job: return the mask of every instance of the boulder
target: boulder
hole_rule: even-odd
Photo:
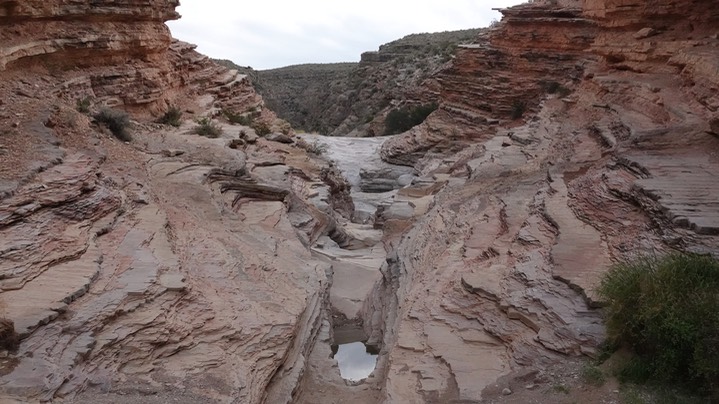
[[[360,179],[359,187],[363,192],[374,193],[388,192],[406,185],[412,181],[414,169],[410,167],[390,165],[384,164],[371,169],[367,168],[362,168],[359,173]]]
[[[267,140],[281,143],[286,144],[291,144],[295,142],[287,135],[279,133],[273,133],[271,134],[270,134],[265,137]]]
[[[244,140],[249,144],[254,144],[258,140],[259,136],[252,131],[250,131],[250,132],[242,130],[240,133],[240,138]]]
[[[232,149],[237,149],[241,148],[246,144],[245,140],[241,139],[232,139],[232,140],[228,142],[228,147]]]
[[[640,30],[632,36],[636,39],[642,39],[650,37],[655,35],[659,32],[653,28],[647,27]]]
[[[172,149],[166,149],[161,151],[161,153],[166,157],[174,157],[179,156],[185,154],[185,152],[184,150]]]

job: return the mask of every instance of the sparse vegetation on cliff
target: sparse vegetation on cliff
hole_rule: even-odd
[[[91,102],[91,98],[89,97],[83,97],[85,98],[78,99],[76,102],[76,108],[78,112],[84,113],[88,113],[90,110]]]
[[[515,100],[512,105],[511,116],[511,118],[516,120],[517,119],[521,118],[524,114],[526,107],[526,103],[523,101],[519,100]]]
[[[128,129],[130,124],[129,117],[126,112],[107,108],[103,108],[94,116],[95,120],[107,127],[116,138],[122,141],[131,141],[132,137]]]
[[[631,262],[615,265],[604,277],[598,291],[607,303],[607,322],[608,336],[611,343],[629,346],[636,355],[624,365],[620,372],[620,380],[639,382],[657,382],[675,385],[681,383],[688,387],[701,388],[716,395],[719,391],[719,300],[719,261],[707,256],[688,254],[671,254],[660,258],[643,257]]]
[[[173,106],[169,108],[167,112],[162,116],[159,122],[163,124],[170,125],[174,127],[179,127],[181,124],[182,111],[178,108]]]
[[[210,138],[219,138],[222,134],[222,128],[217,124],[209,117],[202,117],[197,120],[197,126],[194,128],[193,132],[198,135],[203,136]]]
[[[255,133],[259,136],[265,136],[271,133],[271,129],[270,127],[266,122],[262,121],[256,121],[251,124],[251,126],[255,131]]]
[[[434,111],[438,108],[436,103],[412,106],[407,106],[390,111],[385,120],[385,135],[390,135],[404,132],[421,123]]]
[[[549,94],[557,94],[561,97],[565,97],[571,93],[571,90],[556,81],[541,81],[540,84],[545,90]]]
[[[14,323],[13,321],[5,318],[0,318],[0,348],[5,350],[12,351],[16,349],[19,343],[19,338],[15,330]]]
[[[312,142],[308,142],[300,138],[296,143],[297,146],[307,151],[308,153],[319,156],[324,154],[328,150],[328,146],[325,144],[323,144],[316,140]]]
[[[237,124],[245,126],[252,126],[253,122],[257,115],[256,113],[247,113],[243,114],[234,112],[229,110],[223,110],[222,113],[231,124]]]

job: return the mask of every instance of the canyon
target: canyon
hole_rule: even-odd
[[[296,129],[333,136],[350,136],[357,137],[381,135],[385,133],[385,118],[389,111],[398,107],[436,103],[440,96],[435,76],[450,59],[457,45],[463,43],[471,43],[482,30],[471,29],[427,34],[413,34],[380,46],[378,51],[363,52],[359,63],[311,64],[284,67],[276,69],[255,71],[233,66],[242,70],[250,76],[256,89],[260,93],[270,109],[286,120]]]
[[[605,336],[600,300],[594,291],[604,272],[614,263],[640,255],[678,250],[719,256],[719,9],[701,0],[540,0],[502,10],[502,22],[477,32],[471,43],[458,44],[454,54],[396,95],[407,103],[437,102],[437,109],[422,123],[396,136],[363,138],[294,134],[253,88],[253,76],[219,64],[172,37],[164,22],[178,18],[175,1],[135,0],[84,2],[73,0],[0,0],[0,197],[0,343],[0,396],[3,402],[353,403],[618,402],[614,384],[590,389],[573,381],[584,362],[598,356]],[[378,353],[375,370],[361,382],[343,380],[332,350],[340,341],[361,342]],[[93,117],[105,108],[129,112],[132,140],[119,141]],[[358,124],[381,127],[387,106],[369,121],[337,115],[332,128],[348,135]],[[210,118],[223,133],[214,139],[196,135],[197,119]],[[171,108],[184,113],[177,127],[156,123]],[[252,119],[252,125],[236,125],[226,120],[232,114]],[[384,63],[381,51],[363,56],[363,63]],[[375,101],[361,95],[360,109],[372,108]],[[574,383],[566,393],[551,386]],[[259,122],[270,134],[258,134]]]

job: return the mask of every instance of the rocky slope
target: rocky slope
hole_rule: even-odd
[[[480,30],[465,30],[425,34],[414,34],[380,46],[378,51],[363,52],[360,63],[317,64],[300,65],[255,72],[253,82],[271,109],[297,129],[335,136],[372,136],[385,134],[384,119],[389,111],[403,105],[420,105],[435,102],[438,96],[438,85],[432,76],[450,59],[458,44],[471,41]]]

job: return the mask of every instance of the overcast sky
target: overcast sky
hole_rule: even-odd
[[[376,49],[381,45],[411,33],[432,32],[483,27],[502,15],[490,9],[520,4],[522,0],[375,0],[353,1],[331,0],[260,0],[250,1],[228,0],[182,0],[178,10],[183,16],[180,20],[168,23],[175,37],[184,41],[197,44],[200,52],[215,58],[229,59],[240,65],[252,67],[259,70],[296,64],[358,61],[362,52]]]

